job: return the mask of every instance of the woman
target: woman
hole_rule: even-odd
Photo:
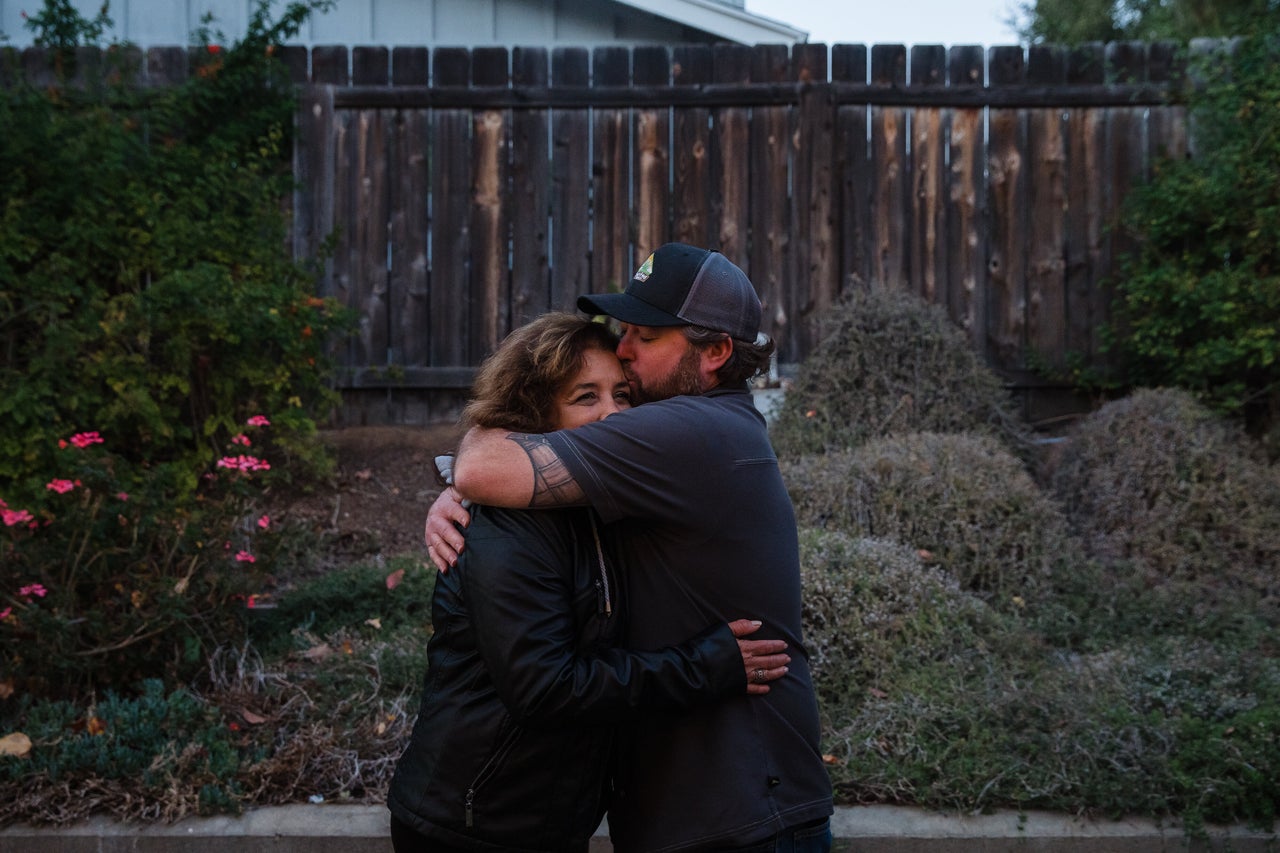
[[[768,689],[748,684],[747,672],[768,671],[767,681],[783,675],[787,660],[782,642],[738,640],[759,626],[746,620],[712,627],[678,647],[643,653],[616,648],[623,629],[619,586],[603,532],[588,508],[514,511],[477,506],[473,512],[465,550],[454,570],[437,576],[432,612],[435,632],[428,646],[429,664],[417,723],[391,783],[392,838],[396,852],[481,850],[584,851],[603,814],[615,722],[628,713],[674,711],[727,696]],[[629,388],[613,350],[618,340],[606,327],[570,314],[547,314],[512,333],[482,366],[463,417],[467,423],[528,434],[576,427],[630,407]]]

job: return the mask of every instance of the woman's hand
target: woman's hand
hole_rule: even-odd
[[[768,683],[783,677],[788,671],[786,664],[790,662],[790,657],[785,652],[787,645],[783,640],[752,640],[742,639],[759,630],[762,622],[743,619],[730,622],[729,626],[738,643],[743,659],[746,675],[748,694],[761,695],[768,693],[770,689]]]
[[[424,539],[427,545],[429,557],[440,572],[446,572],[457,563],[458,556],[464,548],[464,538],[459,526],[463,528],[469,526],[470,516],[457,491],[450,485],[436,499],[429,510],[424,529]]]

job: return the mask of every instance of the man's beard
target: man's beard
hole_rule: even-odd
[[[642,384],[638,378],[628,375],[633,384],[633,404],[638,404],[658,401],[681,395],[702,395],[700,371],[700,354],[694,347],[690,346],[670,373],[647,386]]]

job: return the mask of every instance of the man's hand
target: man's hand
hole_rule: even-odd
[[[457,563],[458,556],[464,548],[464,537],[458,526],[467,527],[470,521],[470,515],[462,503],[460,495],[451,485],[441,493],[429,510],[424,529],[424,539],[427,545],[429,557],[439,571],[446,572]]]
[[[787,646],[783,640],[748,640],[742,639],[758,630],[762,622],[744,619],[730,622],[729,626],[738,643],[743,659],[747,680],[747,694],[762,695],[768,693],[770,689],[768,683],[784,676],[788,671],[786,664],[790,662],[790,656],[784,653]]]

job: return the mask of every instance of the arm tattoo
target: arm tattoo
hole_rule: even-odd
[[[533,508],[541,508],[561,506],[586,505],[585,492],[573,478],[544,436],[513,433],[507,437],[520,445],[531,461],[534,472],[534,490],[529,506]]]

